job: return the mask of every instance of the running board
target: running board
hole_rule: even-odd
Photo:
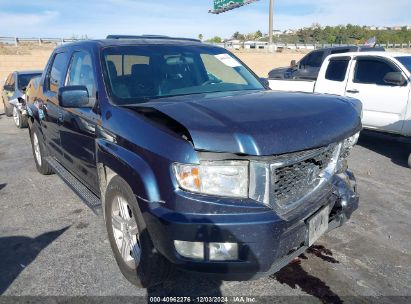
[[[102,215],[102,207],[100,199],[94,194],[86,187],[57,161],[52,157],[47,157],[46,160],[50,165],[53,169],[56,174],[70,187],[80,198],[96,215]]]

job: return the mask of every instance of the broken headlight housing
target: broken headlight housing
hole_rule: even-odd
[[[356,144],[358,141],[360,135],[360,131],[352,136],[344,140],[341,145],[341,150],[338,164],[336,170],[337,173],[341,173],[346,171],[348,168],[348,164],[347,159],[352,149]]]
[[[343,158],[347,158],[349,155],[352,148],[357,144],[360,134],[360,132],[357,132],[357,133],[350,137],[346,139],[342,142],[342,147],[340,157]]]
[[[240,198],[248,198],[249,172],[249,161],[203,161],[199,165],[193,164],[183,164],[177,163],[173,165],[173,170],[179,185],[182,189],[193,192],[210,195],[222,196]]]

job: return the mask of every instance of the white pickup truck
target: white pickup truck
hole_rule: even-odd
[[[359,99],[363,105],[363,116],[362,121],[364,128],[407,136],[411,136],[411,54],[388,53],[382,52],[354,52],[328,56],[323,63],[316,81],[312,81],[293,79],[287,80],[269,79],[271,90],[334,94]]]

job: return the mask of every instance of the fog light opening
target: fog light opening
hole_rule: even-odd
[[[190,242],[186,241],[174,240],[174,245],[178,254],[186,258],[187,258],[195,260],[204,260],[204,243],[202,242]]]
[[[217,261],[234,260],[238,260],[238,244],[236,243],[209,243],[209,259],[212,261]]]

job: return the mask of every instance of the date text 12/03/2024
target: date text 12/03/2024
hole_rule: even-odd
[[[257,299],[255,297],[241,296],[234,296],[230,297],[222,296],[216,296],[212,297],[202,296],[191,297],[187,296],[180,297],[149,297],[149,303],[257,303]]]

